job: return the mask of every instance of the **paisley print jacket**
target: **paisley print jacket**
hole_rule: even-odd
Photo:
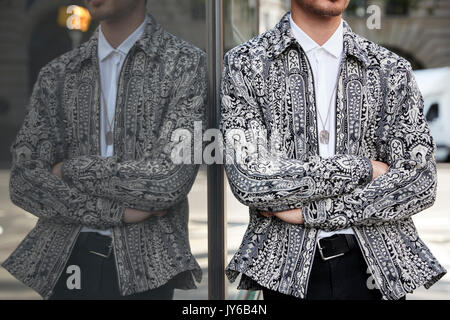
[[[178,128],[192,129],[194,121],[203,121],[206,98],[205,58],[202,51],[166,32],[150,15],[144,33],[127,55],[119,80],[115,119],[114,144],[115,156],[107,159],[100,156],[100,126],[99,73],[97,53],[98,33],[78,48],[54,60],[42,69],[32,94],[30,106],[23,125],[12,147],[13,161],[10,184],[11,199],[16,204],[39,218],[36,226],[2,265],[14,276],[46,298],[50,296],[70,254],[82,226],[104,229],[112,229],[114,250],[121,294],[128,295],[158,287],[176,276],[178,289],[195,288],[195,281],[201,281],[201,270],[191,252],[187,233],[188,211],[187,195],[199,170],[197,165],[174,165],[170,158],[172,133]],[[168,210],[164,217],[152,217],[139,224],[125,224],[122,220],[125,207],[147,210]],[[63,161],[63,181],[51,173],[51,165]]]
[[[355,34],[345,22],[344,55],[339,75],[336,108],[336,156],[326,159],[319,157],[315,100],[312,72],[306,55],[291,33],[288,13],[276,27],[226,53],[222,87],[222,131],[225,138],[227,157],[226,171],[232,190],[237,199],[249,207],[250,219],[242,244],[227,267],[227,276],[233,282],[241,272],[240,289],[255,289],[264,287],[301,298],[305,297],[319,229],[330,231],[352,227],[369,268],[368,277],[372,276],[376,287],[380,289],[385,299],[397,299],[423,285],[428,288],[446,273],[418,235],[411,216],[431,206],[435,199],[437,177],[434,157],[435,147],[423,114],[423,101],[408,62],[390,51]],[[302,207],[305,225],[288,224],[275,217],[265,219],[257,210],[277,211]],[[369,159],[382,161],[391,165],[388,173],[371,182],[372,170]]]

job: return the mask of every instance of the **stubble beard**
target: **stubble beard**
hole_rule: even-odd
[[[328,17],[335,17],[340,15],[344,12],[348,5],[349,1],[345,1],[347,2],[342,6],[341,7],[327,8],[322,7],[317,4],[316,0],[292,0],[297,2],[299,7],[301,7],[304,11],[308,12],[317,16]]]
[[[100,22],[105,21],[112,21],[121,19],[121,17],[126,16],[126,15],[137,7],[137,3],[133,2],[131,2],[128,6],[121,8],[106,8],[104,9],[100,8],[96,8],[90,5],[87,5],[89,11],[93,20],[96,21]]]

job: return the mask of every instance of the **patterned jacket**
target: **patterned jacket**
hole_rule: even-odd
[[[380,289],[385,299],[397,299],[423,285],[428,288],[443,276],[446,272],[419,237],[411,216],[431,206],[435,200],[437,177],[434,157],[435,147],[423,114],[423,100],[414,79],[410,63],[384,48],[357,35],[344,22],[344,53],[338,81],[336,112],[336,156],[329,158],[319,158],[314,88],[312,73],[307,57],[291,32],[288,13],[275,28],[231,50],[225,57],[222,91],[222,130],[227,147],[226,172],[233,192],[237,199],[249,207],[250,219],[242,244],[227,267],[227,277],[233,282],[239,273],[243,274],[239,287],[245,289],[256,289],[264,287],[301,298],[305,297],[319,229],[329,231],[352,227],[368,266],[368,278],[372,275],[375,286]],[[293,208],[302,208],[305,220],[305,225],[288,224],[275,217],[265,219],[257,210],[279,211]],[[369,159],[383,161],[390,165],[390,171],[371,182],[372,169]]]
[[[148,290],[162,285],[177,275],[177,287],[182,289],[195,288],[194,278],[198,283],[201,279],[201,270],[191,252],[187,233],[188,211],[187,195],[198,172],[198,165],[174,165],[170,156],[172,148],[171,135],[178,128],[191,129],[194,121],[203,121],[206,95],[205,57],[202,51],[166,32],[150,15],[144,33],[127,55],[119,80],[114,130],[114,157],[104,159],[100,155],[100,113],[99,74],[97,53],[98,33],[78,48],[54,60],[42,69],[34,88],[25,121],[12,147],[13,161],[10,184],[11,199],[17,205],[40,218],[35,227],[2,265],[14,276],[46,298],[50,296],[55,285],[64,268],[81,228],[85,226],[101,229],[112,229],[114,250],[121,294],[128,295]],[[168,210],[164,217],[151,217],[142,223],[126,224],[122,220],[125,207],[147,210]],[[53,164],[63,161],[63,181],[50,172]]]

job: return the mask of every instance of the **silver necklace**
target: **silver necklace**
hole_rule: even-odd
[[[338,80],[337,80],[330,98],[327,115],[325,122],[322,119],[320,111],[318,110],[319,119],[320,119],[322,125],[322,129],[319,134],[319,140],[321,144],[329,144],[330,134],[328,130],[326,130],[326,124],[328,124],[328,121],[330,113],[332,103],[333,99],[337,86]]]
[[[107,126],[106,127],[105,137],[105,141],[108,146],[112,145],[114,140],[113,131],[114,117],[110,122],[108,114],[106,101],[103,90],[101,87],[101,94],[103,102],[103,107],[104,117],[106,121]]]

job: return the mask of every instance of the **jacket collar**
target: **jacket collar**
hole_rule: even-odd
[[[273,29],[269,31],[269,38],[272,43],[272,56],[275,58],[281,54],[287,49],[297,42],[293,34],[290,23],[290,12],[287,12],[277,25]],[[343,24],[344,54],[353,56],[363,63],[366,67],[371,63],[366,50],[362,46],[360,37],[352,31],[348,24],[344,19]]]
[[[163,29],[155,20],[151,15],[147,13],[146,22],[143,33],[136,42],[134,46],[139,48],[150,57],[154,57],[158,52],[163,44],[157,39],[161,34]],[[94,32],[90,39],[79,47],[79,55],[75,55],[76,61],[74,58],[69,64],[69,68],[74,69],[82,64],[86,61],[90,60],[91,61],[98,61],[98,54],[97,47],[98,49],[99,27]]]

